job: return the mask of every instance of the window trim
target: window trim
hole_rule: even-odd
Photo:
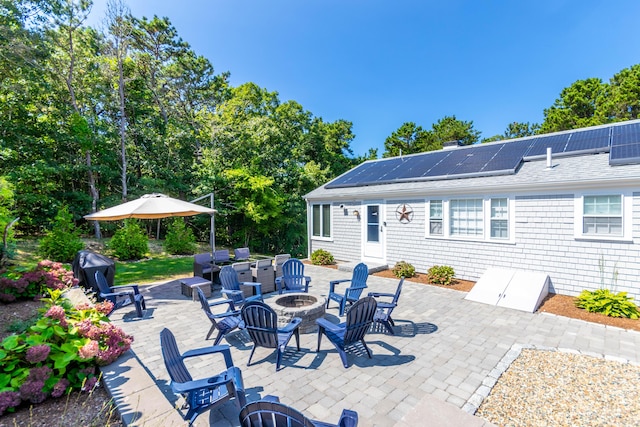
[[[425,206],[426,211],[425,232],[425,238],[434,239],[458,241],[466,241],[500,243],[511,244],[515,244],[515,196],[500,194],[489,197],[472,195],[466,196],[442,197],[435,197],[426,199]],[[482,234],[477,236],[467,235],[452,235],[450,226],[451,210],[451,200],[477,200],[482,200]],[[491,199],[507,199],[507,228],[508,238],[491,237]],[[442,201],[442,234],[431,234],[430,229],[430,213],[431,201]]]
[[[609,241],[632,242],[633,200],[632,192],[628,191],[600,191],[596,192],[592,192],[578,193],[574,195],[574,238],[577,240],[600,241]],[[583,227],[584,221],[584,198],[591,196],[621,196],[621,202],[622,230],[622,235],[590,234],[584,233]]]
[[[310,233],[311,239],[315,240],[332,241],[333,239],[333,231],[334,227],[333,220],[333,204],[329,202],[325,203],[320,202],[318,203],[311,203],[310,216]],[[320,235],[315,235],[313,227],[314,227],[314,207],[319,206],[320,217],[319,219],[320,231]],[[323,236],[324,232],[324,211],[323,207],[328,206],[329,220],[329,236]]]

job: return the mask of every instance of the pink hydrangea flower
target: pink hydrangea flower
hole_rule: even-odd
[[[80,358],[85,359],[89,359],[94,357],[98,355],[99,349],[99,343],[96,341],[92,340],[79,349],[78,353]]]

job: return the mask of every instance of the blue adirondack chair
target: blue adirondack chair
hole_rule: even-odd
[[[297,351],[300,351],[299,336],[299,326],[302,320],[301,318],[295,317],[283,328],[278,328],[278,317],[274,310],[265,303],[258,301],[253,301],[244,305],[242,309],[242,318],[244,322],[245,328],[254,344],[250,354],[247,366],[250,366],[252,357],[257,347],[273,348],[277,350],[276,372],[280,369],[280,365],[282,357],[288,343],[294,334],[296,338]]]
[[[282,276],[276,278],[276,283],[279,294],[290,292],[308,292],[308,288],[311,278],[304,275],[304,264],[298,259],[293,258],[286,260],[282,266]]]
[[[332,424],[311,420],[295,409],[279,402],[278,398],[273,396],[267,396],[262,400],[251,402],[244,406],[240,412],[239,418],[241,427],[263,427],[267,426],[280,427],[356,427],[358,423],[358,414],[354,411],[343,409],[340,419],[337,424]]]
[[[234,366],[229,347],[225,345],[208,347],[190,350],[181,355],[174,336],[170,329],[164,328],[160,334],[162,355],[171,380],[171,387],[174,393],[184,396],[188,409],[184,417],[191,426],[198,415],[229,400],[234,398],[240,410],[246,403],[243,381],[240,369]],[[217,375],[208,378],[193,380],[184,363],[184,359],[191,357],[207,355],[210,354],[221,354],[224,358],[227,369]]]
[[[318,344],[317,351],[319,352],[323,334],[327,336],[339,353],[345,368],[349,368],[345,349],[359,342],[363,345],[369,357],[373,357],[363,338],[371,326],[376,310],[377,304],[375,298],[367,296],[355,302],[347,313],[345,322],[336,325],[323,318],[317,319],[315,323],[319,326],[318,337]]]
[[[367,295],[375,298],[386,297],[392,299],[389,301],[381,301],[377,299],[377,309],[373,320],[377,323],[383,324],[391,335],[395,335],[393,328],[395,324],[391,316],[392,311],[396,307],[402,288],[405,277],[402,277],[394,294],[388,293],[372,292]]]
[[[134,304],[136,311],[137,317],[143,317],[143,310],[146,310],[146,304],[143,295],[139,293],[138,285],[127,285],[110,287],[104,274],[100,270],[96,271],[94,276],[99,290],[99,297],[104,300],[110,300],[114,305],[113,310],[121,308],[132,303]]]
[[[221,292],[237,306],[240,307],[246,303],[252,301],[261,301],[263,300],[261,288],[261,284],[256,282],[240,282],[238,279],[237,273],[231,265],[223,266],[219,274],[219,278],[222,286]],[[246,287],[250,286],[253,287],[252,296],[245,297],[241,288],[241,286]]]
[[[368,266],[363,263],[359,263],[353,270],[352,278],[339,280],[330,281],[330,288],[326,304],[326,308],[329,308],[329,304],[331,300],[336,301],[339,305],[339,315],[343,317],[347,304],[352,304],[360,298],[362,292],[367,286],[366,282],[368,277]],[[346,282],[350,282],[350,286],[345,289],[343,293],[337,292],[335,286]]]
[[[235,309],[235,307],[232,301],[228,299],[209,302],[202,290],[198,286],[196,288],[201,306],[207,318],[211,321],[212,325],[205,339],[208,340],[214,331],[219,330],[213,345],[218,345],[222,338],[228,333],[238,328],[242,328],[245,326],[242,322],[240,311]],[[224,304],[228,304],[228,308],[226,312],[220,313],[213,313],[210,308]]]

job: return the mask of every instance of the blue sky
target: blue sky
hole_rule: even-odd
[[[354,0],[127,0],[132,13],[136,17],[166,16],[197,54],[207,57],[218,72],[231,71],[231,85],[253,82],[269,90],[278,92],[281,101],[295,100],[307,110],[326,121],[341,119],[351,121],[356,136],[351,145],[355,155],[365,154],[369,148],[377,148],[382,155],[385,138],[405,122],[412,121],[427,129],[444,116],[455,115],[459,120],[472,121],[482,138],[503,133],[511,121],[541,123],[544,109],[552,105],[562,90],[577,80],[595,77],[607,82],[617,72],[640,62],[640,2],[636,0],[595,1],[581,0],[492,1],[488,0],[400,0],[396,1]],[[103,19],[106,0],[95,0],[89,24],[94,25]]]

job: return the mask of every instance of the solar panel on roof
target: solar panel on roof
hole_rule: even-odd
[[[614,126],[612,130],[612,135],[611,146],[621,145],[633,143],[640,142],[640,123],[633,123],[631,124],[618,126]]]
[[[635,164],[640,163],[640,143],[636,143],[634,144],[628,144],[612,146],[610,152],[609,163],[612,165]]]
[[[524,141],[517,141],[505,143],[500,151],[486,164],[482,170],[482,172],[492,172],[503,171],[513,173],[521,163],[524,154],[529,148],[532,142],[531,140],[526,140]]]
[[[602,128],[571,133],[570,137],[564,152],[579,152],[600,151],[608,149],[610,140],[610,133],[611,129],[608,127],[606,128]]]
[[[466,155],[461,163],[456,166],[456,168],[450,171],[448,175],[472,174],[481,172],[485,165],[500,151],[501,151],[506,144],[497,144],[495,145],[487,145],[476,147],[472,149],[466,150]]]
[[[335,179],[331,182],[326,185],[325,188],[330,188],[352,186],[360,185],[361,176],[368,170],[375,168],[375,164],[378,162],[366,162],[357,166],[343,175]]]
[[[560,135],[541,135],[537,137],[524,155],[524,157],[542,156],[546,154],[547,148],[551,147],[553,153],[560,153],[564,152],[570,134],[562,134]]]
[[[445,176],[452,172],[457,166],[463,163],[466,158],[469,149],[451,149],[449,155],[443,158],[440,162],[436,164],[423,175],[425,177],[436,177]]]

